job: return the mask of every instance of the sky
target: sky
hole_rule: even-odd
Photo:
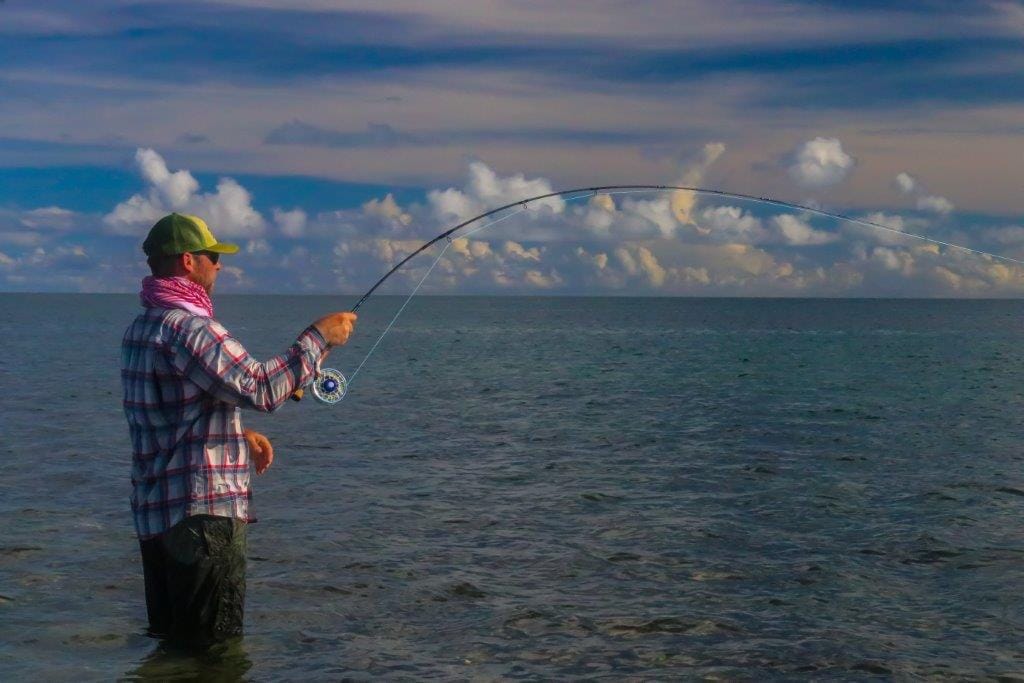
[[[1024,0],[883,2],[879,0],[472,0],[222,0],[216,1],[0,0],[0,291],[135,292],[147,272],[140,244],[155,220],[172,211],[201,215],[220,239],[240,244],[240,253],[224,259],[218,293],[361,294],[395,263],[441,231],[498,205],[555,190],[614,184],[676,184],[779,199],[876,222],[895,230],[1024,261]],[[504,221],[452,241],[421,289],[424,293],[549,295],[1013,297],[1024,295],[1024,266],[804,212],[706,194],[654,192],[571,196],[534,203]],[[410,292],[434,261],[436,250],[412,260],[387,285],[390,293]]]

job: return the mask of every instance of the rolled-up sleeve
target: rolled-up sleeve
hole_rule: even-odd
[[[304,330],[286,352],[261,363],[253,359],[239,341],[230,335],[221,324],[209,318],[195,316],[188,319],[174,339],[165,349],[172,366],[187,379],[197,385],[206,393],[223,402],[264,412],[271,412],[282,406],[296,389],[304,386],[313,380],[318,362],[327,348],[324,338],[313,325]]]

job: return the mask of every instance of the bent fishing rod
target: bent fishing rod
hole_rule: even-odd
[[[451,245],[455,233],[477,222],[516,207],[520,210],[479,227],[467,234],[472,234],[527,210],[531,203],[551,198],[572,195],[567,201],[573,201],[603,194],[623,194],[649,192],[683,192],[756,202],[812,214],[884,231],[938,245],[1022,265],[1024,261],[896,229],[876,222],[827,211],[818,208],[763,196],[696,187],[669,185],[624,184],[576,188],[554,191],[515,201],[487,211],[451,227],[425,243],[400,261],[382,276],[350,309],[354,313],[389,278],[411,260],[442,240],[448,240],[443,249],[350,378],[334,368],[317,369],[317,374],[310,386],[313,395],[320,403],[331,404],[339,402],[346,394],[350,383],[404,310],[407,305]],[[300,401],[305,390],[297,389],[292,396],[293,400]]]

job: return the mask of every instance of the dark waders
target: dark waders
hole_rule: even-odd
[[[189,516],[157,538],[140,541],[143,562],[147,608],[151,632],[178,643],[203,646],[242,634],[245,587],[246,523],[236,519],[206,515]]]

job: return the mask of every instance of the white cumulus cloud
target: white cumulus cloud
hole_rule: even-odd
[[[665,283],[666,271],[650,249],[641,246],[637,248],[637,257],[641,268],[645,274],[651,287],[659,288]]]
[[[902,172],[895,177],[895,185],[903,195],[916,195],[916,209],[944,216],[950,214],[955,208],[952,202],[943,196],[927,194],[924,187],[916,178],[905,172]]]
[[[152,187],[152,193],[158,197],[164,206],[172,210],[183,210],[193,195],[199,188],[198,181],[186,170],[170,172],[163,158],[153,149],[137,149],[135,160],[143,177]]]
[[[249,254],[256,255],[265,256],[272,253],[272,249],[267,240],[260,238],[261,239],[249,240],[245,246],[245,252]]]
[[[793,154],[793,158],[788,170],[789,174],[799,185],[807,187],[823,187],[837,184],[846,178],[855,165],[855,160],[843,150],[840,139],[818,137],[800,144]]]
[[[756,243],[764,240],[767,236],[760,219],[738,207],[728,206],[719,206],[705,208],[700,214],[698,224],[705,229],[711,237],[726,241],[738,241]]]
[[[913,238],[902,236],[896,233],[908,233],[919,235],[928,231],[931,226],[931,220],[920,217],[905,217],[901,215],[879,211],[869,213],[859,218],[869,223],[874,223],[889,230],[852,223],[842,223],[841,228],[847,236],[856,237],[880,244],[887,245],[905,245],[917,243]]]
[[[494,216],[504,221],[471,235],[476,224],[409,261],[383,288],[382,294],[409,293],[448,244],[424,286],[423,293],[490,292],[651,292],[703,295],[874,295],[951,293],[1009,295],[1024,294],[1024,270],[968,254],[959,259],[954,252],[907,238],[910,232],[969,246],[971,240],[1012,256],[1024,250],[1024,226],[1001,224],[961,226],[941,213],[952,209],[907,171],[894,182],[912,204],[904,214],[866,213],[865,219],[893,229],[894,233],[755,204],[698,204],[669,192],[580,196],[577,201],[536,202],[531,210]],[[42,280],[37,273],[61,270],[70,286],[130,290],[146,269],[137,246],[151,223],[172,209],[205,217],[216,234],[242,245],[242,254],[226,259],[223,282],[227,291],[242,289],[360,294],[442,228],[496,206],[551,190],[548,180],[520,174],[501,175],[482,162],[468,163],[466,181],[453,187],[440,186],[423,201],[400,205],[391,193],[356,205],[311,214],[303,207],[267,209],[268,227],[253,206],[249,192],[234,180],[222,179],[215,189],[202,188],[188,170],[170,168],[154,150],[139,150],[136,161],[143,184],[140,191],[104,214],[77,213],[52,205],[30,210],[0,208],[0,284],[25,289]],[[681,173],[693,182],[725,152],[722,144],[707,144]],[[106,220],[105,231],[131,235],[132,239],[106,238],[115,251],[95,241]],[[851,168],[818,155],[817,168]],[[109,265],[127,259],[137,266],[122,273]]]
[[[903,194],[909,194],[913,192],[917,186],[917,182],[915,178],[906,172],[900,172],[895,178],[895,184],[898,190]]]
[[[886,247],[875,247],[872,252],[870,259],[884,269],[895,271],[902,271],[906,274],[911,273],[913,266],[913,257],[904,251]]]
[[[171,172],[162,157],[153,149],[138,149],[135,160],[141,174],[149,186],[144,193],[138,193],[116,206],[103,220],[108,229],[115,234],[140,235],[161,217],[172,212],[192,214],[203,218],[217,237],[257,237],[263,234],[265,226],[264,219],[251,205],[251,194],[232,178],[221,178],[214,193],[199,193],[199,184],[188,170]]]
[[[467,184],[461,189],[449,188],[443,191],[435,190],[428,193],[428,200],[437,219],[443,223],[466,220],[476,215],[509,203],[552,192],[553,188],[548,180],[541,178],[528,179],[522,174],[502,177],[481,161],[475,161],[469,164]],[[529,203],[528,208],[534,212],[546,209],[555,214],[561,213],[566,206],[562,197],[550,197]]]
[[[583,225],[587,231],[598,237],[610,237],[611,229],[617,219],[616,213],[617,209],[612,196],[607,194],[597,194],[590,198],[584,212]]]
[[[274,208],[273,213],[273,219],[282,235],[293,238],[298,238],[304,235],[306,226],[308,219],[306,212],[298,208],[288,211]]]
[[[661,236],[672,239],[680,225],[673,211],[670,199],[663,196],[652,200],[630,199],[623,203],[623,211],[633,218],[633,225],[636,233],[641,234],[646,231],[640,225],[645,225],[648,229],[652,227],[657,229]],[[635,219],[640,219],[639,225]]]
[[[383,200],[373,199],[363,204],[362,207],[364,213],[369,216],[375,216],[386,221],[393,221],[402,226],[407,226],[412,220],[412,216],[408,213],[402,210],[395,200],[392,194],[388,193]]]
[[[785,243],[792,246],[803,246],[820,245],[832,242],[838,239],[838,235],[814,229],[805,221],[791,214],[784,214],[773,217],[772,223]]]
[[[708,168],[718,160],[726,150],[725,145],[719,142],[711,142],[704,145],[699,156],[685,164],[678,179],[674,184],[683,187],[702,187]],[[678,190],[671,193],[671,209],[676,220],[683,224],[694,224],[693,215],[697,200],[696,192],[688,190]]]
[[[646,246],[630,243],[615,250],[614,254],[619,264],[627,276],[639,278],[644,285],[655,289],[660,288],[665,284],[668,273],[667,269],[662,265],[651,249]]]
[[[512,241],[506,241],[503,246],[503,253],[518,260],[525,260],[540,261],[541,257],[541,250],[536,247],[528,249],[516,242]]]
[[[371,241],[371,251],[379,261],[385,264],[392,265],[403,259],[420,247],[423,244],[417,240],[395,240],[384,238],[376,238]]]
[[[556,271],[552,271],[547,274],[537,270],[527,270],[524,275],[524,282],[533,287],[541,289],[549,289],[562,283],[562,278]]]
[[[955,209],[954,204],[944,197],[933,195],[926,195],[918,198],[916,205],[918,209],[942,215],[946,215],[950,213]]]
[[[467,238],[457,238],[452,240],[451,246],[451,250],[455,253],[462,256],[467,259],[474,260],[487,259],[493,257],[493,251],[488,242],[480,240],[471,240]]]

